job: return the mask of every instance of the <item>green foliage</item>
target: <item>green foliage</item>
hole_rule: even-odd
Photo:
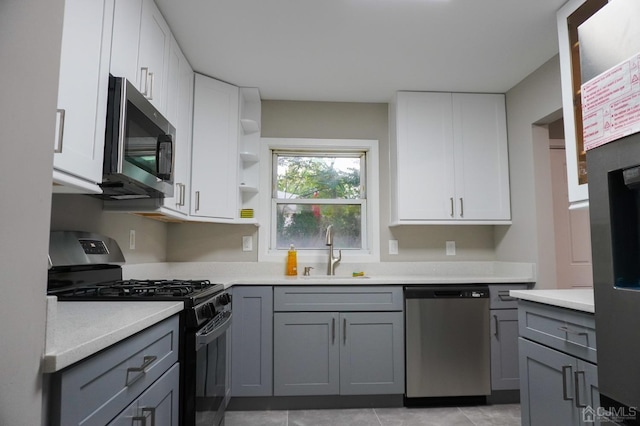
[[[328,226],[333,224],[335,246],[339,248],[361,248],[361,204],[330,204],[330,199],[357,199],[361,197],[360,178],[360,167],[335,168],[336,158],[326,157],[278,156],[278,179],[277,188],[291,203],[279,205],[277,223],[277,248],[287,248],[292,243],[298,248],[325,248],[325,233]],[[294,199],[315,199],[321,200],[318,205],[296,204]]]

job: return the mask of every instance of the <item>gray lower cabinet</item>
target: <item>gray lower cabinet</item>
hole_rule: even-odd
[[[522,426],[571,425],[599,425],[601,420],[596,415],[599,405],[599,396],[597,384],[597,366],[589,358],[595,359],[595,343],[593,315],[561,308],[521,301],[519,305],[519,348],[521,385],[520,394],[521,395]]]
[[[178,426],[179,376],[178,349],[179,343],[179,318],[175,315],[128,338],[98,353],[51,376],[50,414],[49,419],[51,426],[86,425],[106,425],[113,421],[117,424],[136,424],[134,417],[157,419],[155,424],[172,425]],[[141,424],[152,424],[141,420]]]
[[[231,329],[231,393],[231,397],[260,396],[272,396],[273,364],[273,290],[271,286],[235,286],[233,290],[233,298],[232,303],[233,319]]]
[[[501,284],[489,286],[490,290],[491,350],[491,391],[517,390],[520,386],[518,355],[518,321],[517,300],[508,295],[510,289],[526,289],[528,284]]]
[[[492,331],[491,338],[491,390],[510,390],[519,389],[520,383],[518,353],[518,320],[517,309],[507,309],[503,310],[490,310]]]
[[[179,365],[176,364],[155,382],[132,403],[117,417],[108,425],[112,426],[128,426],[138,424],[143,425],[166,426],[179,425],[179,393],[178,389],[179,377]]]
[[[402,306],[402,288],[377,288],[373,293],[366,296],[364,303],[352,301],[353,295],[364,293],[369,289],[344,287],[338,288],[318,287],[295,288],[275,287],[274,303],[277,308],[287,312],[274,312],[274,396],[320,395],[353,395],[404,394],[404,332]],[[337,311],[346,306],[355,310],[366,310],[377,305],[381,311]],[[296,313],[297,305],[306,306],[310,311]]]

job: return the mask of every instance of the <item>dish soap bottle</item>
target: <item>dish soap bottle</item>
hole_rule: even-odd
[[[286,275],[289,276],[297,276],[297,253],[295,249],[293,244],[291,244],[288,253],[287,262]]]

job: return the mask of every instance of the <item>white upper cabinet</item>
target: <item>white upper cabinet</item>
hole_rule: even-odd
[[[238,217],[238,168],[239,164],[238,147],[239,91],[238,87],[196,73],[195,77],[191,185],[191,204],[190,215],[199,217],[208,218],[213,221],[232,222]]]
[[[124,77],[138,87],[138,63],[140,36],[140,31],[142,12],[142,0],[115,0],[115,4],[112,43],[112,50],[110,68],[110,73],[117,77]]]
[[[110,70],[113,75],[119,77],[124,77],[131,81],[137,88],[163,115],[167,116],[169,83],[168,78],[172,36],[167,24],[153,0],[116,0],[115,4],[113,45]]]
[[[505,103],[503,95],[417,92],[398,92],[394,104],[390,107],[392,184],[392,224],[510,224],[510,207]]]
[[[104,139],[105,130],[112,23],[114,2],[110,0],[66,0],[65,4],[58,97],[57,126],[54,138],[54,167],[53,174],[54,192],[75,192],[102,193],[97,184],[102,182]]]
[[[175,123],[176,131],[176,139],[174,145],[174,196],[163,198],[163,206],[167,208],[188,216],[189,211],[191,164],[192,125],[194,77],[193,70],[179,48],[176,41],[172,38],[171,50],[169,58],[168,99],[167,115],[170,122]]]
[[[141,93],[160,111],[166,116],[166,95],[171,35],[169,28],[162,15],[153,0],[143,0],[142,16],[140,30],[140,45],[138,61],[138,82]]]

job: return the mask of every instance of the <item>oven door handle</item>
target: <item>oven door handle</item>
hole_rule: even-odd
[[[232,314],[230,311],[228,317],[214,329],[206,333],[202,334],[199,332],[196,333],[196,351],[214,341],[219,337],[230,327],[231,323]]]

